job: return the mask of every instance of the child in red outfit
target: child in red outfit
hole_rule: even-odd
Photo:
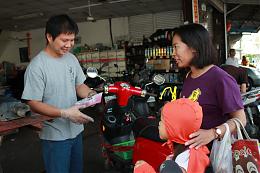
[[[161,120],[159,124],[159,133],[161,139],[167,139],[167,145],[171,148],[173,152],[171,157],[181,168],[182,172],[187,173],[204,173],[206,168],[209,164],[209,159],[207,155],[209,151],[207,147],[203,146],[197,149],[193,148],[187,148],[183,147],[184,149],[176,155],[177,152],[176,147],[184,145],[190,139],[189,135],[199,130],[202,122],[202,109],[197,102],[195,102],[187,98],[182,98],[165,104],[162,110],[161,116]],[[156,171],[149,164],[144,161],[138,161],[135,166],[134,173],[155,173]]]

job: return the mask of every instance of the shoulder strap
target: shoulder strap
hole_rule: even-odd
[[[190,70],[186,75],[185,79],[186,78],[187,78],[191,72]]]
[[[242,133],[241,130],[241,128],[246,138],[247,139],[251,139],[249,136],[242,123],[240,120],[241,119],[235,118],[233,118],[234,121],[236,125],[237,130],[236,128],[237,131],[238,139],[243,139]]]

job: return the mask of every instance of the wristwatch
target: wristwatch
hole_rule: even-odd
[[[215,139],[220,139],[221,137],[222,132],[221,129],[220,129],[216,127],[214,129],[215,135]]]

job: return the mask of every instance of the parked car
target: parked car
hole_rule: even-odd
[[[252,67],[244,66],[240,66],[240,67],[245,69],[247,71],[248,75],[248,90],[249,92],[252,88],[253,87],[259,87],[260,85],[260,71],[257,69]]]

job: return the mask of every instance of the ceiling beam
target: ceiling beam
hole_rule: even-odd
[[[260,5],[260,1],[258,0],[224,0],[225,3],[242,4],[245,5]]]
[[[208,0],[208,4],[209,3],[219,11],[219,12],[224,13],[224,5],[223,1],[219,0]]]
[[[257,18],[256,16],[259,12],[260,14],[260,9],[256,7],[257,8],[252,9],[250,13],[246,16],[242,15],[241,16],[235,15],[230,16],[229,18],[234,21],[234,20],[239,21],[244,21],[242,20],[247,21],[251,21],[260,22],[260,18]]]
[[[258,19],[249,19],[245,17],[240,17],[242,18],[234,18],[230,19],[231,21],[238,22],[260,22],[260,19],[256,20]]]
[[[240,4],[230,10],[228,12],[227,10],[227,15],[229,15],[229,14],[237,9],[243,5]]]
[[[260,24],[256,30],[257,30],[257,33],[260,29]]]
[[[252,10],[250,14],[247,14],[249,15],[245,18],[250,19],[254,19],[255,15],[258,13],[259,9],[258,8],[254,8],[256,9]],[[239,28],[240,28],[246,23],[246,19],[244,22],[242,22]],[[254,22],[255,21],[257,20],[253,20],[253,24]]]

